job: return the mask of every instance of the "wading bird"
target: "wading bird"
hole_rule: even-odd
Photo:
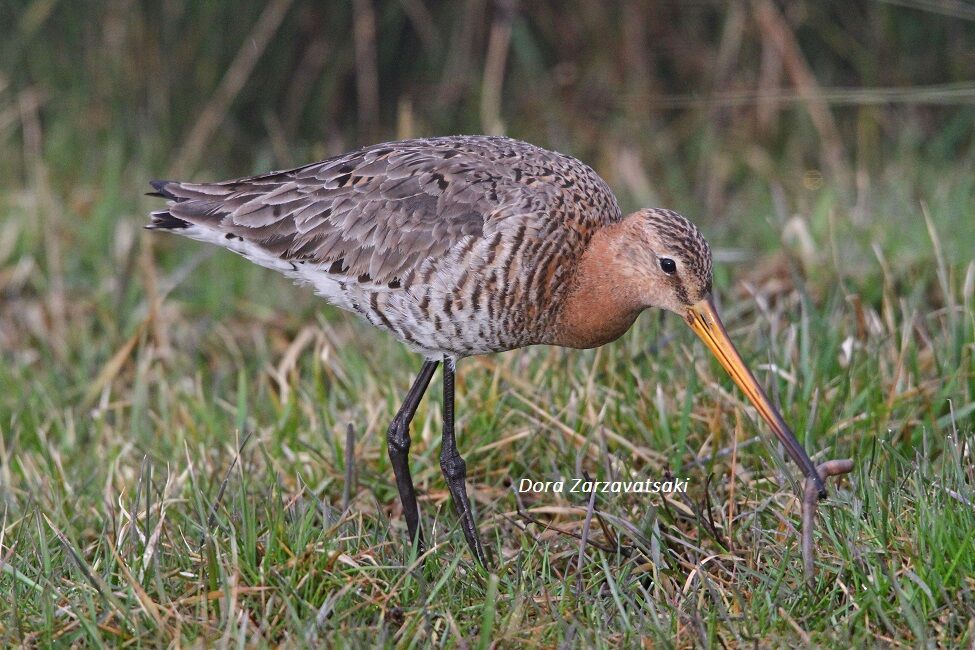
[[[574,158],[508,138],[471,136],[406,140],[375,145],[290,170],[216,183],[154,181],[155,195],[169,200],[166,209],[153,212],[147,228],[166,230],[223,247],[310,286],[329,302],[355,313],[399,339],[426,359],[387,431],[388,450],[411,540],[423,549],[417,500],[408,462],[410,422],[439,362],[443,361],[443,426],[440,464],[470,550],[483,565],[487,560],[476,526],[466,488],[466,465],[457,448],[454,423],[455,363],[461,358],[540,344],[580,348],[597,347],[619,338],[645,308],[665,308],[682,316],[744,392],[821,496],[826,492],[820,475],[732,344],[712,301],[712,260],[708,244],[692,222],[668,209],[644,209],[624,216],[607,184],[588,166]]]

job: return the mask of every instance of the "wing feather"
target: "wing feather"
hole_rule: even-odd
[[[336,270],[350,277],[368,277],[371,282],[387,283],[414,275],[426,260],[439,258],[467,237],[480,237],[496,229],[507,213],[538,212],[542,218],[562,190],[556,182],[529,183],[562,164],[565,174],[591,174],[603,192],[604,186],[591,170],[573,159],[507,138],[451,137],[383,143],[299,168],[219,183],[153,182],[159,194],[170,199],[167,212],[156,213],[154,224],[185,222],[244,239],[286,262],[301,261]],[[617,212],[611,193],[605,188],[608,198]]]

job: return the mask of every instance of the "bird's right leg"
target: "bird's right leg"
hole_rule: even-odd
[[[415,490],[409,466],[408,454],[411,444],[409,428],[419,403],[429,384],[433,374],[440,362],[436,360],[426,360],[388,429],[387,436],[388,453],[394,472],[402,506],[410,535],[411,542],[416,542],[419,554],[424,551],[424,544],[419,524],[419,514]]]

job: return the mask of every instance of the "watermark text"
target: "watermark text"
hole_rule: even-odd
[[[527,478],[523,478],[516,482],[517,492],[522,493],[534,492],[577,493],[589,494],[593,492],[610,493],[687,493],[688,479],[680,479],[674,478],[663,481],[651,479],[647,479],[640,481],[599,481],[580,478],[566,479],[554,481],[538,481]]]

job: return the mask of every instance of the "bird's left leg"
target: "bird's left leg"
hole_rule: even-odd
[[[425,549],[422,532],[420,528],[418,504],[409,465],[408,455],[411,444],[409,428],[420,401],[439,363],[438,361],[426,360],[395,417],[389,427],[387,434],[388,453],[393,469],[410,536],[411,543],[417,543],[418,553],[422,555]]]
[[[456,509],[461,519],[461,527],[468,545],[475,557],[483,566],[487,566],[487,558],[478,533],[466,487],[466,464],[457,450],[454,427],[455,360],[445,356],[443,367],[443,385],[444,391],[443,414],[443,431],[440,464]]]

